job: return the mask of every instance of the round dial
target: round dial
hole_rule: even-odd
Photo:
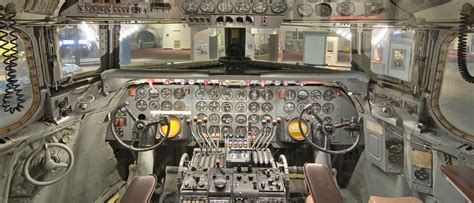
[[[284,97],[285,101],[294,100],[296,96],[296,94],[294,90],[286,90],[284,94]]]
[[[285,12],[286,11],[288,7],[286,3],[284,2],[277,2],[272,4],[271,11],[276,14],[280,14]]]
[[[233,134],[233,130],[232,127],[228,126],[223,126],[221,131],[222,133],[222,135],[227,136],[225,135]]]
[[[171,89],[167,88],[165,88],[161,90],[161,96],[165,99],[171,99],[173,93]]]
[[[219,124],[220,122],[220,116],[217,114],[211,114],[209,117],[209,122],[212,124]]]
[[[176,88],[178,89],[174,89],[173,94],[175,99],[183,99],[185,96],[185,90],[182,88]]]
[[[243,126],[238,126],[237,128],[236,126],[235,133],[235,134],[241,137],[245,137],[247,134],[247,128]]]
[[[158,89],[154,88],[150,88],[148,91],[149,99],[158,99],[159,97],[159,93]]]
[[[264,2],[257,2],[252,5],[252,11],[257,14],[262,14],[266,12],[268,8],[268,4],[267,4]]]
[[[160,105],[158,101],[154,100],[153,100],[149,102],[149,106],[150,110],[158,110],[160,109]]]
[[[213,135],[220,134],[220,130],[219,126],[210,126],[209,129],[209,134]]]
[[[248,13],[250,11],[251,7],[249,3],[245,2],[240,2],[236,4],[235,11],[238,13]]]
[[[258,103],[256,102],[251,102],[248,106],[249,111],[255,113],[259,111],[260,109],[260,107]]]
[[[307,104],[308,103],[299,103],[297,106],[298,113],[299,112],[301,112]]]
[[[255,136],[259,135],[260,131],[260,129],[256,126],[252,126],[250,129],[250,133],[249,131],[250,136]]]
[[[206,102],[204,101],[200,101],[198,102],[197,102],[195,107],[197,111],[203,112],[207,110],[208,106]]]
[[[321,105],[318,103],[313,103],[311,109],[312,107],[312,111],[318,114],[319,112],[320,114],[321,109]]]
[[[176,101],[174,104],[174,110],[179,111],[184,111],[186,106],[184,102],[182,101]]]
[[[313,11],[312,7],[310,6],[312,5],[306,4],[301,4],[297,6],[297,11],[300,16],[304,17],[308,17],[312,15]]]
[[[244,114],[239,114],[237,115],[236,115],[235,119],[236,123],[241,124],[245,124],[247,121],[247,116]]]
[[[321,91],[317,90],[312,90],[314,91],[311,91],[310,95],[310,99],[314,101],[317,100],[319,100],[322,96],[322,95]]]
[[[142,100],[138,100],[136,103],[136,108],[141,111],[145,111],[147,109],[147,105],[148,105],[146,101]]]
[[[247,106],[245,102],[237,102],[235,106],[236,112],[246,112],[247,108]]]
[[[163,101],[161,104],[161,109],[165,111],[171,111],[173,107],[173,104],[169,101]]]
[[[349,2],[342,2],[338,4],[336,8],[337,12],[342,16],[352,16],[355,11],[355,7],[353,3]]]
[[[266,119],[264,120],[269,121],[271,122],[272,120],[272,116],[268,114],[266,114],[262,116],[262,119]]]
[[[222,99],[227,100],[231,100],[233,95],[233,94],[232,90],[228,89],[226,89],[222,91]]]
[[[223,112],[231,112],[233,108],[232,104],[229,102],[226,102],[222,103],[221,107]]]
[[[198,89],[195,94],[197,99],[198,99],[202,100],[207,98],[207,91],[204,89]]]
[[[273,106],[270,102],[266,102],[262,104],[262,111],[264,112],[268,112],[272,111],[273,107]]]
[[[273,92],[270,90],[264,90],[262,93],[262,98],[266,101],[268,101],[272,99],[273,97]]]
[[[289,113],[291,113],[295,111],[295,107],[296,108],[294,103],[288,102],[284,104],[283,108],[284,112]]]
[[[217,5],[217,10],[222,13],[228,13],[232,11],[233,10],[233,6],[232,3],[228,2],[222,2]]]
[[[326,101],[330,101],[335,98],[335,94],[334,91],[330,90],[326,90],[323,95],[324,100]]]
[[[322,3],[315,6],[315,14],[321,17],[326,17],[331,15],[332,11],[332,9],[330,5],[326,3]]]
[[[182,7],[186,13],[193,13],[198,11],[199,7],[199,5],[194,2],[188,1],[187,1],[183,3]]]
[[[237,100],[243,100],[247,99],[247,91],[245,90],[237,90],[236,92],[236,96]]]
[[[216,5],[212,2],[202,2],[200,5],[200,7],[201,11],[207,13],[211,13],[215,11],[216,7]]]
[[[215,101],[213,101],[209,103],[208,107],[210,111],[214,112],[218,112],[220,110],[220,106],[219,102]]]
[[[207,118],[207,115],[203,113],[201,113],[196,116],[200,119],[204,119]]]
[[[208,92],[208,95],[211,100],[218,100],[220,96],[220,93],[218,89],[216,88],[212,89]]]
[[[304,90],[299,90],[297,94],[298,100],[306,100],[309,96],[309,95],[308,91]]]
[[[254,101],[258,100],[260,96],[260,92],[258,90],[254,89],[253,89],[249,91],[249,99],[253,101]]]
[[[248,122],[251,124],[256,124],[260,122],[260,116],[256,114],[251,114],[248,118]]]
[[[323,120],[323,122],[330,123],[332,123],[332,118],[330,117],[325,117]]]
[[[221,118],[221,122],[224,124],[228,124],[227,125],[232,123],[233,122],[233,118],[232,115],[228,114],[223,114]]]
[[[147,90],[143,87],[140,87],[136,89],[136,98],[145,98],[147,94]]]
[[[327,114],[329,114],[333,112],[335,108],[333,104],[331,103],[325,103],[322,108],[324,113]]]

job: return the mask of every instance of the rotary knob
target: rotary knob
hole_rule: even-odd
[[[223,190],[225,187],[227,182],[225,178],[221,176],[217,177],[214,181],[215,188],[218,190]]]

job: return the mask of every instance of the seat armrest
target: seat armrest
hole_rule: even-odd
[[[156,176],[152,175],[147,175],[149,176],[138,176],[133,179],[127,189],[124,195],[119,202],[124,203],[147,203],[151,202],[151,199],[155,189],[157,183],[157,179]]]
[[[325,165],[310,163],[306,163],[304,166],[305,181],[309,189],[312,198],[314,203],[325,203],[329,202],[334,203],[343,203],[342,197],[333,179],[330,171]]]
[[[467,198],[472,202],[474,202],[474,169],[469,168],[465,167],[456,166],[448,165],[442,165],[441,168],[442,173],[446,176],[451,183],[463,193],[466,198]]]

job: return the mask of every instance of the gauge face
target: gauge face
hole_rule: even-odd
[[[273,97],[273,92],[270,90],[264,90],[262,93],[262,98],[266,101],[268,101],[272,99]]]
[[[221,107],[223,112],[231,112],[233,108],[232,104],[229,102],[226,102],[222,103]]]
[[[242,102],[237,102],[235,106],[236,112],[243,113],[241,112],[246,112],[247,108],[247,107],[246,103]]]
[[[304,17],[308,17],[312,15],[313,11],[312,7],[310,5],[306,4],[301,4],[297,6],[297,11],[300,16]]]
[[[313,112],[317,113],[316,114],[320,113],[321,109],[321,105],[318,103],[313,103],[311,108]]]
[[[198,89],[195,94],[197,99],[203,100],[207,98],[207,91],[204,89]]]
[[[227,100],[231,100],[233,96],[233,94],[232,90],[228,89],[226,89],[222,91],[222,99]]]
[[[223,114],[221,118],[221,122],[224,124],[227,124],[228,125],[232,123],[233,122],[233,118],[232,115],[228,114]]]
[[[171,111],[173,107],[173,104],[169,101],[163,101],[161,104],[161,110],[166,111]]]
[[[304,90],[299,90],[297,94],[298,100],[306,100],[309,96],[309,95],[308,91]]]
[[[196,116],[200,119],[204,119],[207,118],[207,115],[203,113],[201,113]]]
[[[219,126],[212,126],[210,127],[209,128],[209,133],[212,135],[220,134],[220,130]]]
[[[284,94],[284,97],[285,101],[294,100],[296,96],[296,94],[294,90],[286,90]]]
[[[251,114],[248,118],[248,122],[251,124],[256,124],[260,122],[260,116],[255,114]]]
[[[325,114],[331,114],[334,110],[335,108],[333,104],[331,103],[325,103],[322,108],[322,109]]]
[[[185,96],[185,90],[182,88],[176,88],[178,89],[174,89],[173,94],[175,99],[183,99]]]
[[[200,6],[201,11],[207,13],[211,13],[215,11],[216,7],[216,5],[212,2],[202,2]]]
[[[206,102],[204,101],[200,101],[198,102],[197,102],[195,107],[197,111],[203,112],[207,110],[208,106]]]
[[[252,11],[257,14],[261,14],[266,12],[268,8],[268,4],[267,4],[263,2],[257,2],[255,3],[254,3],[252,7]]]
[[[262,104],[262,111],[265,112],[271,112],[273,108],[273,106],[270,102],[266,102]]]
[[[315,14],[321,17],[326,17],[331,15],[332,11],[332,9],[330,5],[326,3],[322,3],[315,6]]]
[[[220,116],[217,114],[211,114],[209,117],[209,122],[212,124],[219,124],[220,122]]]
[[[251,136],[255,136],[259,135],[260,131],[260,130],[257,126],[253,126],[250,128],[249,135]]]
[[[280,14],[285,12],[286,11],[288,7],[286,3],[284,2],[277,2],[272,4],[271,11],[276,14]]]
[[[326,101],[330,101],[335,98],[335,94],[334,91],[330,90],[326,90],[323,95],[324,100]]]
[[[159,97],[159,93],[158,89],[154,88],[151,88],[148,90],[148,94],[150,99],[158,99]]]
[[[312,90],[314,91],[311,91],[310,95],[310,99],[314,101],[317,100],[319,100],[322,96],[322,95],[321,91],[317,90]]]
[[[240,124],[244,124],[247,123],[247,116],[244,114],[239,114],[237,115],[236,115],[235,119],[236,123]]]
[[[161,96],[165,99],[171,99],[172,95],[173,94],[171,89],[167,88],[165,88],[161,90]]]
[[[301,112],[307,104],[308,103],[299,103],[297,106],[298,113],[299,112]]]
[[[236,126],[235,133],[235,134],[241,137],[245,137],[247,134],[247,128],[243,126],[238,126],[237,128]]]
[[[299,141],[304,140],[305,138],[308,134],[308,124],[305,120],[301,120],[301,123],[299,118],[293,118],[288,124],[288,135],[293,139]],[[303,133],[302,135],[301,131],[302,129]],[[301,124],[301,130],[300,127],[300,122]]]
[[[176,101],[174,104],[174,110],[179,111],[184,111],[186,106],[184,102],[182,101]]]
[[[266,114],[262,116],[262,121],[263,119],[270,122],[272,121],[272,116],[268,114]]]
[[[296,107],[295,108],[295,104],[291,102],[288,102],[284,104],[283,108],[284,112],[289,113],[290,113],[294,112]]]
[[[223,126],[225,127],[222,127],[221,133],[225,136],[230,135],[228,134],[233,134],[233,130],[232,127],[228,126]]]
[[[249,3],[245,2],[240,2],[236,4],[235,11],[238,13],[248,13],[250,11],[251,7]]]
[[[208,107],[210,111],[214,112],[218,112],[220,110],[220,106],[219,102],[215,101],[213,101],[209,103]]]
[[[136,98],[145,98],[147,94],[147,90],[143,87],[140,87],[136,89]]]
[[[253,101],[254,101],[258,100],[260,96],[260,92],[258,90],[254,89],[253,89],[249,91],[249,99]]]
[[[149,102],[149,106],[150,110],[158,110],[160,109],[160,105],[158,101],[154,100],[153,100]]]
[[[186,1],[188,2],[184,2],[182,6],[183,10],[187,13],[192,13],[197,12],[199,8],[198,4],[194,3],[196,2]]]
[[[238,100],[242,100],[240,101],[245,100],[247,99],[247,91],[245,90],[237,90],[236,93],[236,99]]]
[[[218,89],[216,88],[212,89],[208,92],[208,95],[211,100],[218,100],[220,96],[220,93]]]
[[[251,102],[248,106],[248,110],[251,112],[255,113],[259,111],[260,109],[260,107],[258,103],[256,102]]]
[[[330,117],[325,117],[323,120],[323,122],[328,123],[332,123],[332,118]]]
[[[233,10],[233,6],[232,3],[228,2],[222,2],[217,5],[217,10],[222,13],[228,13],[232,11]]]
[[[342,2],[338,4],[336,8],[337,12],[342,16],[351,16],[355,11],[355,7],[353,3],[349,2]]]
[[[143,100],[138,100],[136,103],[136,108],[141,111],[145,111],[147,108],[147,102]]]

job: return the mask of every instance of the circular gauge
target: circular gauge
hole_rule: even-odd
[[[228,2],[222,2],[217,5],[217,10],[222,13],[228,13],[232,11],[233,10],[233,6],[232,3]]]
[[[222,102],[221,108],[223,112],[231,112],[233,108],[232,104],[229,102],[224,102],[223,104]]]
[[[203,113],[199,113],[201,114],[197,114],[197,116],[199,119],[203,119],[207,118],[207,115]]]
[[[317,100],[319,100],[322,96],[322,95],[321,91],[317,90],[312,90],[314,91],[311,91],[310,95],[310,99],[314,101]]]
[[[160,105],[158,101],[154,100],[152,100],[151,102],[150,100],[148,107],[149,105],[150,110],[158,110],[160,109]]]
[[[294,90],[286,90],[284,93],[284,97],[285,101],[294,100],[296,96],[296,94]]]
[[[211,13],[215,11],[216,7],[216,5],[212,2],[202,2],[200,5],[200,7],[201,11],[207,13]]]
[[[256,124],[260,122],[260,116],[255,114],[250,114],[252,115],[248,116],[248,122],[251,124]]]
[[[226,136],[230,134],[233,134],[233,130],[232,127],[228,126],[223,126],[221,131],[223,136]]]
[[[332,123],[332,118],[330,117],[325,117],[323,120],[323,122],[328,123]]]
[[[197,111],[204,112],[207,110],[208,106],[206,102],[204,101],[200,101],[196,103],[195,107]]]
[[[252,5],[252,11],[257,14],[262,14],[266,12],[268,8],[268,4],[267,4],[264,2],[257,2]]]
[[[321,17],[326,17],[331,15],[332,11],[332,9],[330,5],[326,3],[322,3],[315,6],[315,14]]]
[[[296,108],[294,103],[288,102],[284,104],[283,108],[284,112],[289,113],[291,113],[295,111],[295,107]]]
[[[143,87],[140,87],[136,89],[136,98],[145,98],[147,94],[147,90]]]
[[[335,107],[332,103],[325,103],[322,108],[323,112],[326,114],[330,114],[334,111]]]
[[[241,112],[239,113],[246,112],[247,108],[247,106],[245,102],[237,102],[235,106],[236,112]]]
[[[198,89],[195,94],[197,99],[198,99],[202,100],[207,98],[207,91],[204,89]]]
[[[242,139],[242,137],[246,137],[247,133],[247,128],[243,126],[238,126],[237,128],[236,126],[235,133],[235,134],[241,137]]]
[[[233,118],[232,115],[228,114],[223,114],[221,118],[221,122],[224,124],[227,124],[228,125],[232,123],[233,122]]]
[[[308,91],[304,90],[299,90],[297,94],[298,100],[306,100],[309,96],[309,95]]]
[[[244,114],[239,114],[237,115],[236,115],[235,119],[236,123],[241,124],[245,124],[247,121],[247,116]]]
[[[262,98],[266,101],[268,101],[272,99],[273,97],[273,92],[270,90],[264,90],[262,93]]]
[[[308,123],[304,120],[301,121],[301,128],[303,129],[303,133],[302,135],[299,127],[299,123],[300,119],[298,118],[293,118],[288,124],[288,133],[291,138],[295,140],[300,141],[304,140],[305,138],[308,134]]]
[[[272,120],[272,116],[268,114],[266,114],[262,116],[262,120],[265,120],[271,122]]]
[[[271,7],[271,11],[276,14],[280,14],[285,12],[286,11],[288,7],[286,3],[284,2],[275,2],[277,3],[273,3]]]
[[[173,94],[175,99],[183,99],[185,96],[185,90],[182,88],[176,88],[178,89],[174,89]]]
[[[326,101],[330,101],[335,98],[335,94],[334,91],[330,90],[326,90],[323,95],[323,99]]]
[[[255,113],[259,111],[260,109],[260,107],[258,103],[256,102],[251,102],[248,106],[248,110],[251,112]]]
[[[247,91],[245,90],[237,90],[236,92],[236,96],[237,100],[243,100],[247,99]]]
[[[260,92],[258,90],[254,89],[253,89],[249,91],[249,99],[253,101],[254,101],[258,100],[260,96]]]
[[[301,112],[307,104],[308,103],[299,103],[297,106],[298,113],[299,112]]]
[[[297,11],[300,16],[304,17],[308,17],[312,15],[313,11],[312,7],[310,5],[306,4],[301,4],[297,6]]]
[[[210,111],[214,112],[218,112],[220,110],[220,106],[219,102],[215,101],[213,101],[209,103],[208,107]]]
[[[199,5],[194,2],[188,1],[187,1],[183,3],[182,7],[186,13],[193,13],[198,11],[199,7]]]
[[[154,88],[150,88],[148,91],[149,99],[158,99],[159,97],[159,93],[158,89]]]
[[[209,117],[209,122],[212,124],[219,124],[220,122],[220,116],[217,114],[211,114]]]
[[[146,101],[142,100],[138,100],[136,103],[136,108],[141,111],[145,111],[147,109],[147,105],[148,105]]]
[[[317,114],[320,113],[321,109],[321,105],[318,103],[313,103],[311,108],[313,109],[311,110]]]
[[[176,101],[174,104],[174,110],[179,111],[184,111],[186,106],[184,102],[182,101]]]
[[[171,111],[173,107],[173,104],[169,101],[163,101],[161,104],[161,110],[167,111]]]
[[[271,112],[273,108],[273,106],[270,102],[266,102],[262,104],[262,111],[265,112]]]
[[[237,3],[235,7],[235,11],[238,13],[248,13],[250,11],[251,7],[251,5],[249,3],[245,2],[240,2],[238,3]]]
[[[211,100],[218,100],[220,96],[220,93],[218,89],[216,88],[212,89],[208,92],[208,95]]]
[[[160,130],[160,134],[163,135],[168,131],[168,127],[170,127],[169,131],[168,138],[173,138],[175,137],[180,133],[181,129],[181,120],[177,117],[173,115],[170,115],[169,118],[170,125],[165,125],[161,126]]]
[[[260,131],[260,129],[256,126],[252,126],[250,129],[249,135],[251,136],[255,136],[259,135]]]
[[[231,100],[233,95],[233,94],[232,90],[228,89],[226,89],[222,91],[222,99],[227,100]]]
[[[212,135],[216,135],[220,134],[220,130],[219,126],[210,126],[209,129],[209,135],[210,133],[212,137]]]
[[[353,3],[349,2],[342,2],[337,5],[336,10],[341,16],[349,16],[353,15],[355,11],[355,7]]]
[[[161,96],[165,99],[171,99],[173,93],[171,89],[167,88],[165,88],[161,90]]]

